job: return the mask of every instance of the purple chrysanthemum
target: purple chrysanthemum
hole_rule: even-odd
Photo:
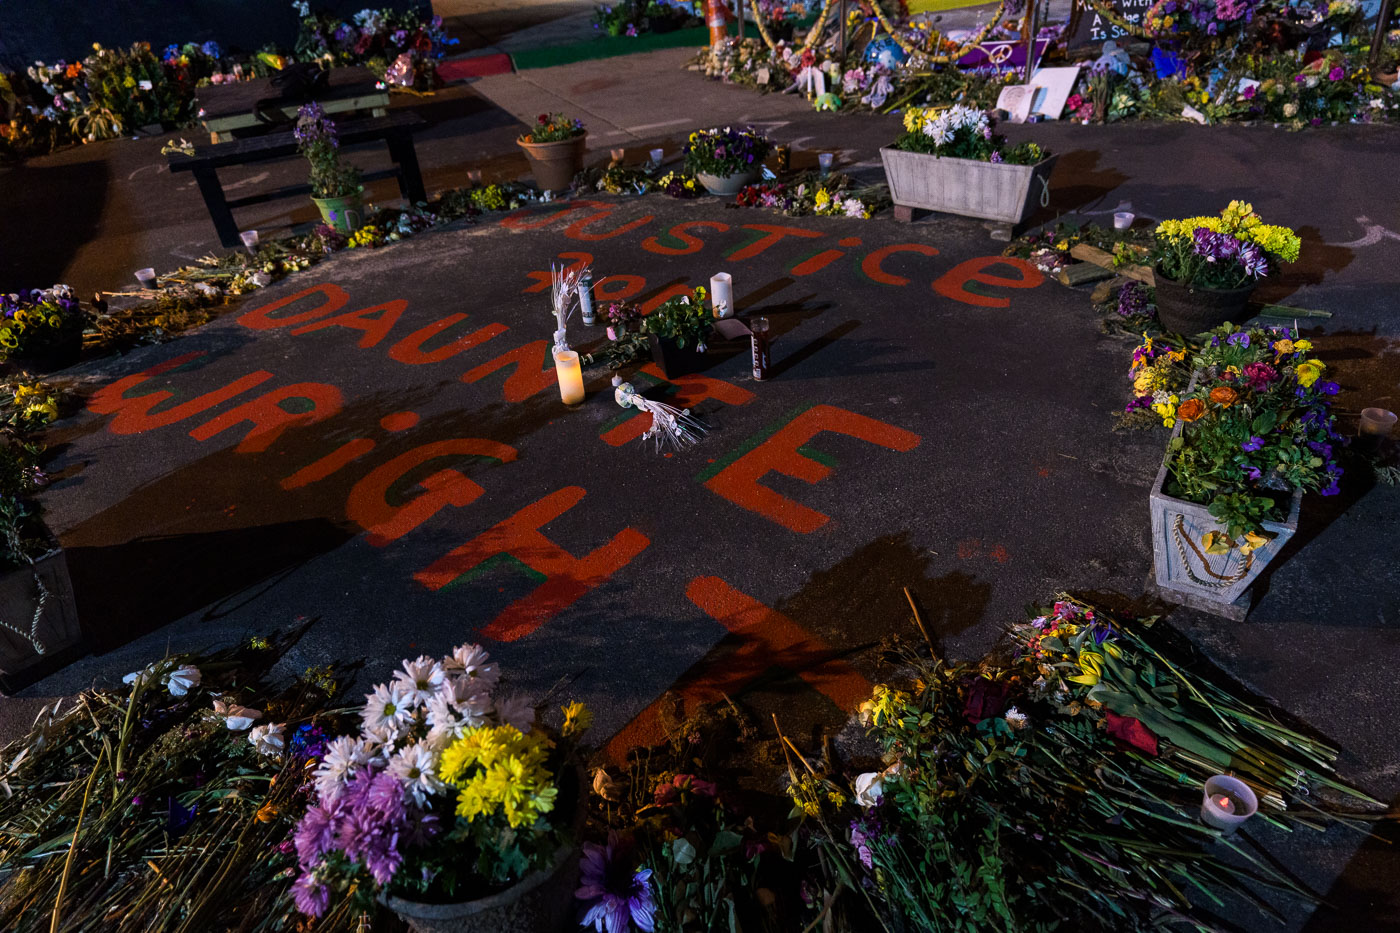
[[[328,886],[315,880],[309,875],[304,875],[292,885],[292,896],[297,909],[305,915],[318,918],[323,915],[328,905],[330,892]]]
[[[610,833],[606,847],[590,843],[583,844],[580,884],[575,896],[586,905],[580,922],[583,927],[592,926],[597,933],[627,933],[633,924],[639,930],[649,933],[654,930],[654,905],[650,888],[651,870],[631,868],[630,846],[620,841],[616,833]]]

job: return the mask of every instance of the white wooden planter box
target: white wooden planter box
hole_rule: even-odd
[[[892,199],[897,208],[922,209],[1018,224],[1025,220],[1043,198],[1048,203],[1049,175],[1058,156],[1051,156],[1034,165],[1016,165],[938,156],[882,147],[880,152]]]
[[[1165,457],[1150,494],[1155,576],[1157,585],[1226,608],[1242,596],[1269,562],[1279,553],[1296,531],[1301,507],[1302,491],[1296,488],[1292,495],[1287,521],[1264,521],[1262,526],[1275,537],[1249,555],[1243,555],[1236,549],[1224,555],[1206,554],[1202,540],[1208,532],[1226,530],[1209,512],[1206,506],[1171,497],[1164,492],[1168,471]],[[1179,423],[1171,434],[1173,439],[1180,435],[1182,427]]]

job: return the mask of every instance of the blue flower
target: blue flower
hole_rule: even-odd
[[[1258,436],[1253,436],[1241,445],[1243,450],[1247,452],[1255,452],[1261,449],[1264,445],[1264,441],[1262,437]]]
[[[1228,336],[1226,343],[1245,348],[1250,347],[1250,339],[1248,334],[1244,332],[1239,332]]]

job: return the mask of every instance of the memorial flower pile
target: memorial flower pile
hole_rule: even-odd
[[[814,171],[784,182],[763,182],[747,186],[735,197],[738,206],[774,209],[790,216],[839,216],[866,219],[891,204],[887,185],[857,187],[852,177],[839,173],[824,177]]]
[[[312,13],[310,1],[292,3],[301,18],[299,33],[294,48],[293,59],[299,61],[318,61],[328,66],[363,65],[389,84],[426,90],[431,88],[435,80],[436,64],[458,40],[447,35],[442,18],[436,15],[425,17],[415,10],[362,9],[347,21],[327,12]]]
[[[1290,228],[1265,224],[1249,203],[1234,200],[1217,216],[1164,221],[1156,228],[1154,248],[1148,254],[1156,269],[1168,279],[1184,284],[1213,289],[1234,289],[1263,277],[1277,268],[1278,264],[1297,262],[1301,246],[1300,238]]]
[[[537,116],[535,123],[528,132],[520,137],[524,141],[536,143],[544,143],[561,141],[585,134],[586,130],[582,121],[576,118],[567,118],[561,113],[546,114],[542,113]]]
[[[763,134],[751,128],[737,129],[733,127],[722,127],[691,132],[683,148],[684,161],[687,171],[723,177],[761,169],[763,161],[771,149],[771,143]]]
[[[559,738],[541,728],[529,700],[501,692],[499,667],[479,645],[462,645],[445,657],[405,660],[390,682],[377,684],[359,709],[359,733],[332,737],[314,774],[316,795],[294,833],[299,874],[292,890],[300,912],[317,918],[347,900],[368,910],[381,893],[416,900],[467,900],[485,895],[549,864],[570,829],[572,802],[560,793],[562,778],[571,773],[570,752],[592,718],[581,704],[568,704]]]
[[[1337,750],[1288,726],[1235,690],[1193,672],[1190,654],[1146,621],[1125,620],[1062,594],[1023,623],[1013,625],[1002,645],[980,662],[952,663],[906,648],[899,655],[910,681],[876,686],[860,713],[885,753],[881,766],[846,783],[827,767],[794,754],[788,777],[795,813],[813,826],[821,851],[838,867],[853,900],[865,900],[887,929],[968,931],[1054,928],[1053,917],[1066,929],[1137,929],[1166,916],[1184,927],[1209,922],[1196,906],[1217,907],[1223,894],[1278,916],[1267,895],[1277,891],[1309,896],[1253,848],[1198,821],[1204,778],[1228,770],[1256,790],[1262,820],[1290,829],[1379,816],[1385,806],[1342,783],[1332,766]]]
[[[202,931],[285,930],[292,928],[293,829],[307,805],[310,775],[322,757],[339,696],[334,673],[320,668],[281,685],[268,674],[296,637],[256,638],[215,654],[173,654],[128,675],[124,684],[53,701],[40,712],[30,733],[0,750],[0,928],[18,933],[45,933],[52,928],[108,933],[132,929],[167,929],[180,923]],[[358,918],[346,910],[328,915],[318,929],[349,932]]]
[[[994,123],[987,112],[959,104],[950,107],[907,108],[903,120],[905,131],[893,145],[897,149],[941,156],[997,163],[1032,165],[1044,160],[1050,154],[1035,142],[1026,142],[1007,149],[1004,137],[994,134]]]
[[[1246,330],[1226,325],[1210,333],[1209,341],[1192,356],[1193,384],[1180,392],[1152,391],[1152,407],[1169,427],[1182,427],[1169,445],[1167,494],[1205,505],[1226,531],[1208,533],[1204,542],[1209,553],[1226,553],[1236,546],[1247,554],[1271,539],[1261,522],[1286,519],[1290,494],[1297,489],[1335,496],[1343,472],[1337,461],[1338,450],[1347,442],[1337,434],[1329,400],[1339,391],[1336,383],[1323,378],[1326,364],[1310,356],[1313,344],[1288,328]]]

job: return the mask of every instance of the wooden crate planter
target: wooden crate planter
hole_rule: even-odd
[[[0,692],[11,693],[57,669],[81,651],[82,640],[65,555],[61,549],[57,549],[35,561],[32,567],[21,567],[0,576],[0,646]],[[40,584],[47,593],[41,608],[39,604]]]
[[[1034,165],[1015,165],[945,157],[881,147],[880,153],[898,219],[911,219],[915,208],[1009,223],[1014,226],[1024,221],[1038,204],[1048,203],[1049,177],[1057,157],[1051,156]]]
[[[1224,555],[1206,554],[1202,538],[1210,531],[1226,531],[1210,514],[1206,506],[1171,497],[1164,492],[1168,471],[1165,458],[1150,494],[1155,582],[1164,595],[1197,608],[1234,618],[1242,618],[1249,608],[1248,589],[1264,568],[1281,551],[1297,530],[1302,498],[1302,490],[1295,489],[1292,495],[1287,521],[1265,521],[1262,526],[1275,537],[1249,555],[1243,555],[1236,549]],[[1182,427],[1178,424],[1171,437],[1178,437]]]

